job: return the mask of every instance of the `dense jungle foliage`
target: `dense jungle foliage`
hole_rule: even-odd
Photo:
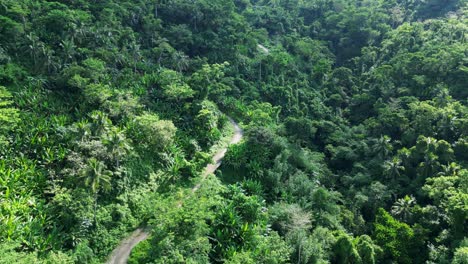
[[[468,8],[466,0],[15,0],[0,0],[0,263],[103,263],[128,232],[145,225],[152,235],[133,250],[129,263],[439,263],[468,264]],[[240,123],[246,133],[241,143],[230,146],[220,170],[204,179],[202,173],[217,147],[233,133],[227,115]],[[198,193],[190,189],[201,182]]]

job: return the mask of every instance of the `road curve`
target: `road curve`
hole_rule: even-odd
[[[121,242],[121,243],[113,252],[107,263],[110,264],[126,264],[130,255],[132,249],[139,243],[144,240],[148,238],[149,234],[149,232],[141,228],[136,229],[131,235]]]
[[[109,264],[126,264],[133,248],[142,241],[146,240],[149,236],[149,231],[145,230],[141,228],[137,228],[131,235],[121,242],[121,244],[114,250],[106,263]],[[207,165],[204,171],[203,175],[203,179],[208,175],[214,173],[221,164],[222,160],[226,154],[227,148],[223,148],[214,155],[212,164]],[[234,128],[234,134],[229,144],[236,144],[240,142],[243,136],[243,131],[237,123],[231,118],[229,118],[230,123]],[[199,190],[201,186],[201,182],[192,188],[193,193]],[[180,208],[182,204],[180,202],[179,206]]]
[[[208,175],[213,173],[218,169],[221,164],[224,157],[227,151],[227,148],[224,148],[220,150],[213,156],[212,161],[212,163],[206,166],[206,167],[203,174],[203,178],[204,178]],[[234,133],[229,144],[229,145],[236,144],[240,142],[243,136],[243,131],[240,127],[232,118],[228,117],[231,124],[234,128]],[[201,183],[198,184],[192,188],[192,192],[196,192],[201,186]]]

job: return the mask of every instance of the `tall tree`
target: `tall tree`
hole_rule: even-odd
[[[97,228],[97,217],[96,219],[98,200],[98,193],[107,191],[111,189],[111,177],[113,173],[107,169],[104,163],[100,161],[95,158],[90,158],[87,162],[86,166],[81,172],[81,177],[83,181],[84,186],[88,187],[90,191],[93,195],[94,201],[93,213],[94,217],[94,224]]]

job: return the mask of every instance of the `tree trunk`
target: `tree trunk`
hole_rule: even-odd
[[[260,61],[259,70],[259,82],[261,82],[262,76],[262,65]]]
[[[95,192],[94,197],[94,211],[93,209],[94,213],[93,211],[94,221],[94,225],[96,229],[97,227],[97,215],[96,217],[97,213],[97,199],[98,195],[97,192]]]

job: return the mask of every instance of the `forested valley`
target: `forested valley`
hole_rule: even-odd
[[[259,263],[341,264],[405,263],[468,264],[468,0],[0,0],[0,263],[105,263],[115,248],[138,227],[147,231],[149,237],[134,248],[127,263],[212,263],[249,264]],[[228,148],[217,172],[205,175],[204,170],[218,150]],[[246,132],[239,143],[228,145],[234,131],[232,119]]]

